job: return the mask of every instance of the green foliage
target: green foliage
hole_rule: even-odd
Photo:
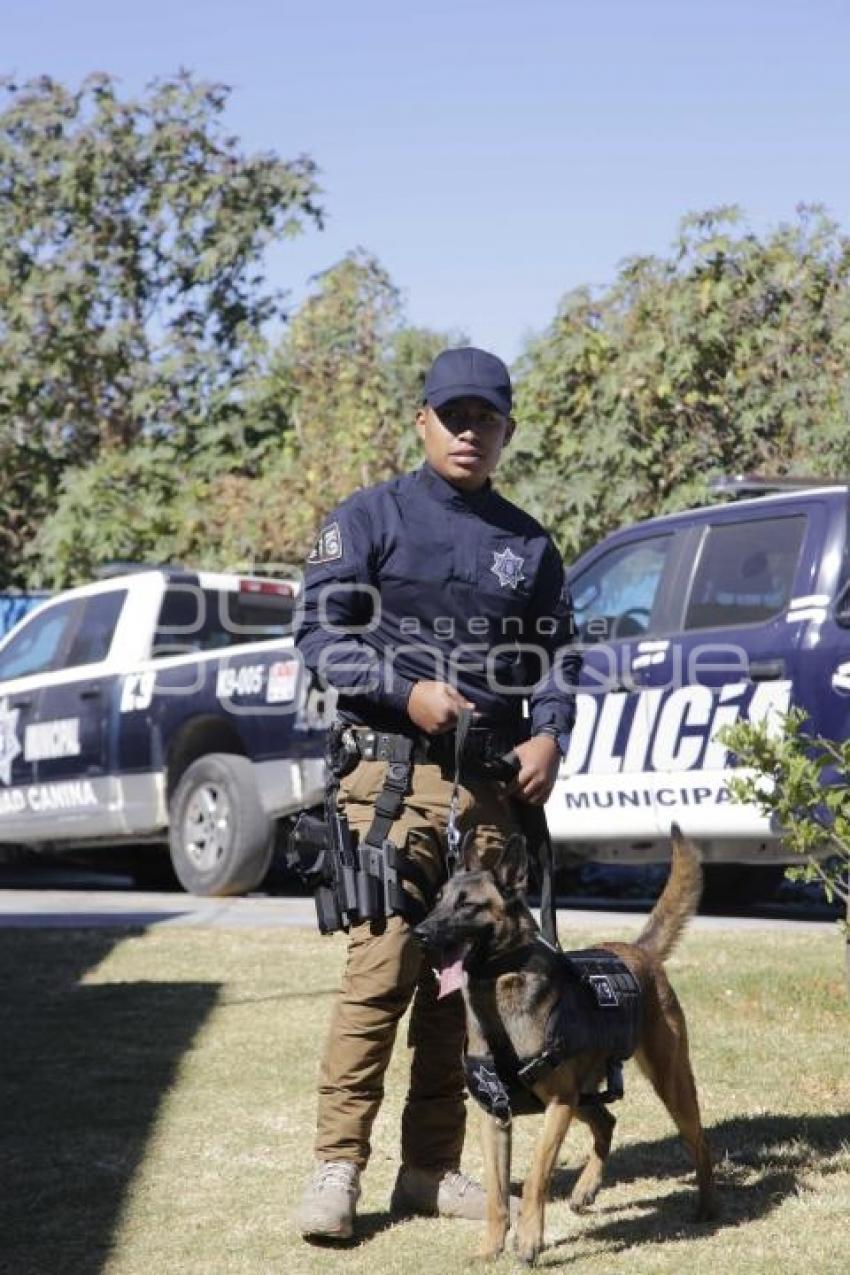
[[[126,451],[109,448],[92,465],[68,470],[63,478],[56,509],[39,530],[32,549],[36,562],[30,577],[33,584],[50,588],[88,580],[98,565],[113,561],[162,563],[189,560],[195,565],[204,565],[198,535],[209,484],[187,471],[172,445],[140,442]]]
[[[285,163],[272,154],[245,155],[221,124],[229,90],[222,85],[197,83],[185,73],[154,84],[141,100],[121,100],[109,75],[92,75],[74,93],[46,76],[19,86],[5,80],[6,108],[0,115],[0,455],[14,462],[0,471],[0,504],[15,511],[6,530],[0,584],[9,582],[33,532],[50,507],[59,478],[68,468],[88,463],[107,451],[164,438],[198,473],[239,464],[249,473],[263,449],[255,417],[246,431],[243,400],[263,368],[262,326],[279,312],[279,296],[265,287],[261,257],[268,244],[320,220],[314,164],[305,156]],[[31,508],[23,508],[19,492],[26,481],[37,489]],[[67,532],[46,532],[45,548]],[[120,536],[120,527],[108,527],[107,536]]]
[[[295,314],[246,413],[267,416],[269,405],[275,404],[289,425],[255,479],[234,473],[220,474],[210,485],[198,541],[217,550],[222,564],[253,559],[260,562],[302,562],[326,513],[357,488],[387,479],[418,461],[418,440],[412,424],[417,404],[422,400],[424,377],[434,355],[454,337],[404,325],[400,296],[386,271],[374,257],[362,251],[349,254],[315,280],[315,289]]]
[[[734,751],[737,766],[743,770],[729,782],[733,797],[739,802],[753,803],[781,827],[785,844],[801,857],[802,864],[789,869],[788,875],[803,881],[820,880],[829,899],[838,896],[850,908],[850,885],[847,878],[850,865],[850,739],[837,743],[805,731],[806,712],[794,708],[780,717],[781,731],[767,721],[735,723],[718,731],[718,740]]]
[[[222,123],[230,90],[180,74],[135,99],[121,99],[109,75],[90,76],[75,93],[47,77],[18,86],[5,81],[6,107],[0,114],[0,518],[0,584],[74,583],[122,544],[122,553],[220,563],[252,558],[301,560],[326,511],[359,486],[383,480],[417,463],[420,453],[413,420],[427,366],[439,349],[466,338],[406,326],[399,291],[375,257],[355,251],[322,275],[274,349],[267,344],[268,321],[281,316],[280,299],[265,283],[262,254],[271,242],[321,220],[313,161],[246,154]],[[568,559],[618,525],[702,501],[714,474],[752,470],[846,477],[850,455],[850,240],[818,209],[800,208],[795,221],[760,238],[747,231],[734,207],[689,216],[669,257],[636,257],[624,263],[613,286],[598,294],[582,288],[567,295],[547,330],[529,344],[515,371],[519,428],[500,468],[499,485],[551,529]]]
[[[614,286],[598,296],[583,288],[567,294],[550,326],[528,346],[520,362],[516,414],[521,424],[503,469],[510,491],[553,530],[568,557],[623,523],[704,501],[712,475],[756,470],[770,476],[792,471],[846,477],[850,454],[847,422],[850,392],[850,240],[817,209],[800,208],[796,221],[761,239],[741,228],[738,209],[722,208],[686,218],[670,258],[638,257],[623,263]]]
[[[35,528],[39,527],[51,511],[62,472],[61,462],[38,443],[17,437],[14,430],[7,428],[0,416],[0,587],[34,584],[35,580],[29,578],[24,558]]]

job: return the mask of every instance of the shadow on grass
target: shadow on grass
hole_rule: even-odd
[[[144,983],[79,985],[85,973],[100,963],[118,943],[145,932],[139,929],[0,931],[0,1181],[1,1271],[22,1275],[98,1275],[107,1263],[129,1186],[142,1159],[162,1101],[172,1085],[179,1062],[218,999],[217,983]]]
[[[676,1135],[611,1151],[603,1184],[595,1205],[587,1214],[586,1238],[609,1245],[613,1253],[642,1244],[704,1235],[765,1216],[798,1191],[807,1174],[831,1171],[827,1162],[850,1142],[850,1115],[761,1115],[723,1120],[707,1130],[715,1160],[721,1214],[713,1222],[699,1223],[694,1220],[697,1201],[696,1185],[659,1196],[648,1195],[627,1203],[628,1217],[623,1206],[605,1206],[605,1186],[669,1176],[678,1177],[693,1171],[681,1140]],[[560,1169],[553,1176],[551,1196],[553,1200],[568,1198],[579,1171]],[[548,1247],[549,1253],[573,1243],[573,1237],[567,1236]],[[566,1255],[558,1265],[573,1260]]]

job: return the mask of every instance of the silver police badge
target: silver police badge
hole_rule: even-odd
[[[494,561],[490,571],[497,576],[501,587],[508,585],[515,590],[519,583],[525,578],[521,571],[525,560],[514,553],[507,546],[501,553],[494,551],[493,555]]]

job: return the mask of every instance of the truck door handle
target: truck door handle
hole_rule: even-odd
[[[748,666],[749,679],[754,682],[760,682],[780,679],[786,674],[786,665],[784,659],[758,660],[751,661]]]
[[[93,699],[101,697],[101,689],[98,685],[79,691],[79,697],[82,699]]]

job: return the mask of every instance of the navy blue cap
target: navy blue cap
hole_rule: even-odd
[[[505,364],[495,355],[474,347],[443,350],[433,362],[425,380],[424,395],[426,402],[436,409],[453,399],[466,396],[482,398],[505,416],[510,416],[512,404],[512,389],[510,375]]]

